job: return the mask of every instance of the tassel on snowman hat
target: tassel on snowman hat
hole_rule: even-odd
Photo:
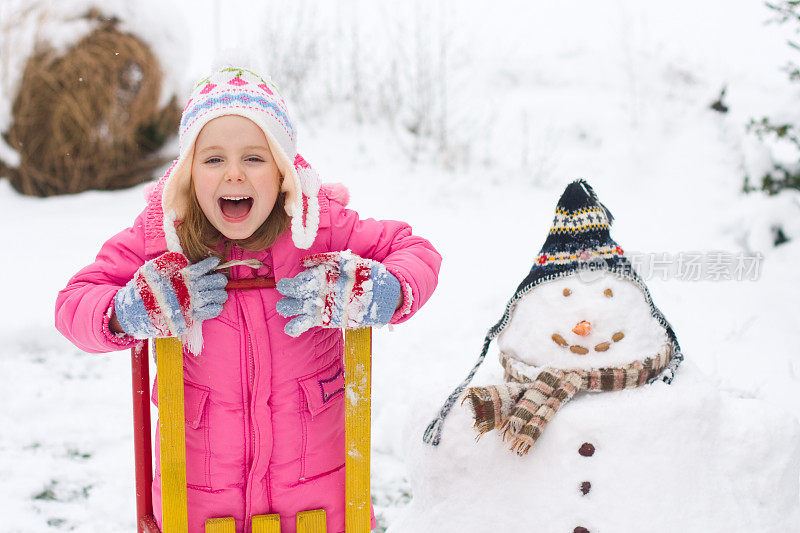
[[[643,294],[653,316],[665,329],[670,346],[670,360],[659,376],[664,382],[670,383],[683,357],[674,331],[659,309],[655,306],[645,283],[635,271],[621,248],[610,236],[610,229],[614,219],[607,207],[601,203],[592,187],[584,179],[578,179],[568,185],[559,200],[555,212],[555,216],[547,237],[529,273],[521,283],[508,303],[501,318],[487,333],[478,359],[466,378],[449,396],[436,417],[428,426],[423,437],[423,441],[434,446],[439,444],[445,419],[455,403],[462,395],[485,358],[492,340],[498,336],[508,325],[518,301],[541,284],[570,275],[583,270],[591,271],[604,270],[633,282]]]
[[[297,132],[283,96],[270,78],[262,76],[245,67],[224,64],[197,83],[183,111],[179,129],[179,156],[151,192],[149,197],[150,211],[162,221],[151,221],[151,225],[161,229],[169,250],[183,253],[175,227],[185,214],[191,192],[191,168],[195,141],[203,126],[215,118],[228,115],[237,115],[250,119],[261,128],[283,178],[281,189],[285,194],[285,210],[291,218],[290,226],[293,243],[300,249],[309,249],[316,238],[319,222],[319,208],[318,195],[321,183],[318,174],[297,151]],[[199,325],[186,335],[185,339],[191,352],[197,354],[202,346],[202,335]]]

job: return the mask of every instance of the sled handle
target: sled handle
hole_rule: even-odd
[[[368,327],[354,330],[346,330],[344,358],[345,366],[345,443],[346,508],[345,513],[346,533],[369,533],[371,524],[370,447],[371,417],[371,375],[372,329]]]
[[[184,393],[183,370],[183,352],[181,340],[175,338],[155,338],[159,411],[159,434],[161,469],[162,526],[164,532],[186,533],[188,529],[188,513],[187,502]]]
[[[145,341],[137,344],[131,350],[133,406],[135,473],[136,507],[137,511],[137,533],[157,533],[158,529],[153,518],[153,512],[151,486],[153,473],[152,466],[151,427],[149,381],[149,344]]]

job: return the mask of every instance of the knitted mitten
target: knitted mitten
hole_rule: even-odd
[[[285,317],[296,316],[285,325],[285,332],[294,338],[314,326],[353,329],[370,326],[380,327],[387,324],[393,315],[401,296],[400,282],[381,263],[360,257],[347,250],[340,252],[323,253],[310,256],[303,260],[304,271],[292,278],[284,278],[277,282],[277,290],[286,297],[277,302],[277,312]]]
[[[114,300],[116,316],[121,327],[127,334],[135,338],[170,337],[185,334],[194,323],[215,317],[221,313],[223,304],[227,299],[227,293],[224,289],[227,283],[226,275],[220,273],[208,274],[219,262],[218,258],[212,256],[191,266],[183,254],[167,252],[141,266],[128,284],[117,292]]]

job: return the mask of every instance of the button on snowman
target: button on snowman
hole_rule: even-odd
[[[610,234],[613,217],[584,179],[569,184],[559,201],[549,234],[531,269],[512,296],[500,320],[488,331],[476,366],[450,396],[424,434],[425,445],[415,439],[407,441],[406,456],[414,500],[394,522],[388,533],[435,531],[441,532],[532,531],[551,533],[715,532],[736,533],[800,531],[800,427],[793,417],[759,400],[738,398],[722,392],[691,363],[685,363],[674,330],[654,303],[646,286]],[[504,382],[468,387],[494,338],[497,342]],[[459,401],[469,408],[452,409]]]

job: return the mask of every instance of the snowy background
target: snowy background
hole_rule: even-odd
[[[239,2],[236,8],[202,0],[165,5],[144,3],[120,12],[140,26],[164,59],[172,89],[183,98],[210,66],[216,49],[235,47],[248,49],[286,92],[299,123],[301,152],[327,181],[342,181],[351,189],[352,206],[364,216],[403,219],[435,244],[444,257],[438,290],[416,319],[391,331],[375,331],[373,391],[373,497],[380,528],[388,527],[413,497],[404,461],[405,441],[421,437],[424,422],[408,422],[411,409],[432,415],[471,368],[487,329],[494,324],[544,241],[559,194],[570,180],[585,176],[617,219],[611,234],[630,256],[638,256],[654,300],[674,327],[686,355],[721,388],[738,396],[760,398],[800,419],[800,312],[800,209],[800,194],[741,194],[745,174],[757,177],[776,160],[799,159],[783,145],[766,146],[744,131],[749,119],[770,116],[787,122],[797,118],[798,92],[780,69],[797,53],[788,46],[789,28],[764,24],[772,15],[762,2],[709,0],[574,2],[497,0],[491,3],[440,0],[433,2]],[[20,196],[0,178],[0,395],[0,512],[3,531],[133,531],[135,520],[129,353],[86,355],[64,340],[53,328],[54,297],[73,273],[93,259],[103,241],[129,224],[143,207],[143,188],[40,199]],[[0,100],[0,124],[7,120],[16,67],[6,61]],[[729,280],[725,264],[760,256],[753,279]],[[678,258],[692,255],[705,264],[698,279],[677,273]],[[475,383],[485,383],[501,374],[493,349]],[[729,113],[709,109],[724,86]],[[790,241],[773,247],[775,228],[780,228]],[[0,14],[7,15],[16,2],[0,0]],[[164,153],[177,153],[173,142]]]

